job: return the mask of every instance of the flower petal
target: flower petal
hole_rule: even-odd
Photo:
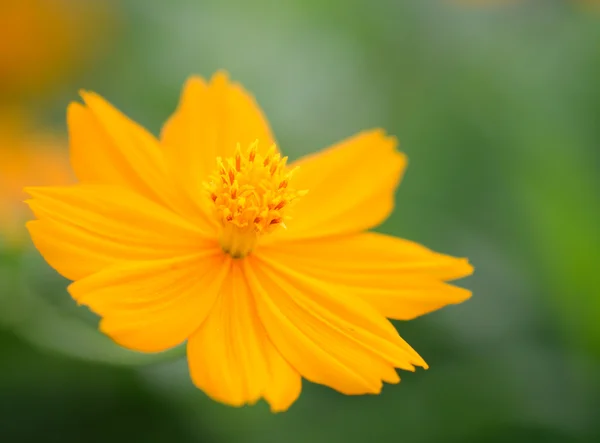
[[[287,409],[297,398],[301,389],[300,375],[282,357],[267,337],[256,311],[254,298],[249,289],[239,261],[232,261],[230,273],[209,316],[188,342],[188,357],[191,377],[194,383],[212,398],[227,404],[238,406],[255,403],[259,398],[264,397],[271,405],[272,411],[281,411]]]
[[[426,367],[425,362],[397,333],[391,324],[364,301],[350,295],[335,292],[336,288],[300,274],[285,265],[263,257],[250,256],[244,261],[245,271],[256,300],[259,315],[270,339],[285,359],[304,377],[311,381],[329,386],[345,394],[379,393],[383,382],[397,383],[399,378],[393,367],[414,371],[414,365]]]
[[[292,367],[283,357],[265,333],[264,348],[269,367],[269,377],[263,393],[263,396],[270,406],[272,412],[281,412],[287,410],[296,400],[299,396],[302,388],[301,377],[297,370]]]
[[[210,314],[206,320],[188,341],[188,356],[191,376],[195,384],[213,399],[236,406],[255,402],[260,398],[268,378],[268,366],[262,343],[265,338],[253,305],[252,297],[248,290],[237,262],[233,262],[228,277]]]
[[[152,135],[118,111],[98,95],[88,92],[82,92],[82,96],[87,106],[72,102],[68,108],[67,117],[69,129],[72,166],[79,180],[84,183],[119,185],[126,186],[154,200],[157,186],[163,183],[165,175],[164,165],[159,143]]]
[[[35,245],[51,266],[68,279],[74,280],[84,277],[109,265],[126,260],[140,260],[189,254],[212,244],[197,227],[165,208],[125,188],[96,185],[80,185],[69,187],[28,188],[27,192],[34,197],[27,202],[39,220],[28,225]]]
[[[100,329],[120,345],[133,350],[144,352],[160,352],[178,345],[187,339],[202,323],[210,311],[229,270],[229,260],[216,245],[213,249],[191,256],[146,262],[130,262],[117,265],[87,277],[70,285],[69,292],[79,303],[87,305],[90,309],[103,317],[100,324]]]
[[[380,129],[359,134],[319,153],[308,156],[290,166],[298,166],[290,183],[295,189],[308,190],[308,194],[300,199],[290,208],[291,219],[286,230],[280,230],[273,234],[265,243],[285,239],[312,238],[358,232],[376,226],[386,218],[393,208],[395,190],[406,165],[406,157],[396,150],[396,139],[387,136]]]
[[[44,258],[58,273],[70,280],[76,280],[91,274],[111,265],[118,261],[138,260],[158,258],[165,255],[164,251],[155,249],[133,248],[121,242],[104,238],[79,227],[54,221],[49,219],[31,221],[26,224],[33,242]]]
[[[238,142],[244,150],[255,140],[259,140],[259,149],[265,152],[274,142],[269,126],[254,98],[238,84],[230,82],[226,74],[218,71],[207,84],[201,77],[191,77],[185,85],[181,97],[179,107],[164,126],[161,135],[166,160],[172,171],[177,171],[176,175],[181,187],[189,192],[190,198],[196,201],[205,200],[202,183],[217,166],[216,158],[233,156]]]
[[[208,231],[214,230],[206,215],[205,206],[196,204],[186,199],[187,195],[177,184],[167,168],[159,141],[141,126],[132,121],[98,95],[84,90],[81,94],[86,104],[71,103],[68,109],[67,118],[69,128],[71,164],[79,180],[83,183],[92,184],[115,185],[126,187],[152,200],[169,207],[200,224]]]
[[[393,237],[375,233],[365,233],[349,236],[299,242],[288,242],[282,245],[274,245],[262,248],[258,253],[267,255],[270,259],[287,264],[297,271],[337,286],[339,291],[359,297],[376,308],[386,317],[405,320],[411,319],[438,309],[448,304],[463,302],[470,297],[471,291],[444,283],[443,280],[450,280],[470,275],[473,269],[467,260],[436,253],[416,243]]]

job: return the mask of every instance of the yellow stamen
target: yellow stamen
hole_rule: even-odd
[[[290,219],[284,213],[291,203],[299,197],[305,195],[308,191],[299,191],[289,188],[288,184],[293,172],[286,166],[287,157],[282,158],[273,144],[265,155],[258,153],[258,140],[243,153],[238,143],[234,156],[226,159],[217,158],[217,168],[205,184],[208,194],[214,205],[216,216],[221,226],[220,242],[223,250],[235,258],[243,258],[253,250],[260,236],[272,232],[280,226],[285,227],[284,221]]]

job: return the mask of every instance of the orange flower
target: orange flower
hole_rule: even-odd
[[[64,78],[67,73],[80,66],[91,54],[96,52],[110,33],[105,32],[111,21],[109,1],[51,0],[1,0],[0,5],[0,92],[4,97],[11,96],[32,95]]]
[[[379,224],[392,211],[395,189],[407,161],[396,149],[396,141],[379,130],[367,131],[289,166],[277,149],[267,123],[251,96],[220,72],[208,82],[194,77],[186,83],[179,108],[164,127],[159,141],[92,92],[81,93],[86,106],[72,103],[68,112],[72,164],[81,183],[73,187],[35,188],[27,190],[34,198],[28,202],[39,219],[28,224],[34,242],[49,264],[73,282],[68,289],[75,300],[102,316],[100,328],[122,346],[142,352],[159,352],[187,341],[187,354],[192,381],[212,398],[231,405],[244,405],[264,398],[275,412],[287,409],[301,393],[301,377],[348,394],[380,393],[382,382],[398,383],[396,368],[410,370],[427,364],[398,334],[386,317],[407,320],[468,298],[471,292],[443,283],[472,273],[468,260],[441,255],[412,242],[380,234],[363,232]]]
[[[58,137],[50,134],[33,134],[28,132],[24,123],[19,117],[15,119],[0,116],[0,183],[0,245],[18,246],[25,237],[23,222],[30,217],[27,206],[23,204],[23,200],[27,197],[22,188],[27,185],[64,185],[73,181],[65,151],[61,149],[63,144]]]

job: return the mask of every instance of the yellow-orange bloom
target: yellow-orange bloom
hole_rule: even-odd
[[[0,247],[7,246],[11,247],[19,246],[26,237],[26,233],[23,224],[30,216],[27,206],[22,203],[27,196],[23,191],[24,186],[33,185],[64,185],[74,182],[66,153],[66,143],[55,135],[48,133],[36,133],[30,132],[26,122],[18,116],[18,110],[0,111]],[[7,112],[15,112],[10,117]]]
[[[11,97],[32,96],[59,82],[72,71],[78,69],[96,52],[102,48],[111,32],[106,32],[112,21],[112,7],[110,0],[87,1],[73,0],[0,0],[0,92],[4,99]]]
[[[264,398],[275,412],[287,409],[300,394],[302,377],[348,394],[379,393],[383,382],[398,383],[396,368],[410,370],[427,364],[398,334],[386,317],[407,320],[468,298],[471,292],[445,283],[473,272],[467,260],[435,253],[413,242],[365,231],[386,219],[393,207],[395,188],[406,165],[405,156],[396,150],[396,141],[379,130],[364,132],[288,167],[257,104],[240,85],[230,82],[224,73],[218,73],[208,82],[194,76],[185,85],[179,107],[165,125],[159,141],[94,93],[82,92],[84,104],[71,104],[68,112],[72,165],[81,183],[73,187],[32,188],[30,204],[38,219],[27,224],[34,242],[50,265],[74,283],[68,288],[73,298],[101,316],[100,329],[124,347],[145,352],[159,352],[187,341],[187,354],[192,381],[212,398],[231,405],[244,405]]]

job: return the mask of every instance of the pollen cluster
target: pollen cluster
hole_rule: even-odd
[[[205,186],[214,205],[216,217],[222,228],[220,239],[224,251],[236,258],[243,258],[252,251],[260,235],[271,232],[281,226],[285,228],[285,221],[290,217],[285,215],[285,211],[292,202],[307,192],[294,190],[288,186],[293,171],[287,167],[287,157],[282,158],[274,145],[262,156],[258,151],[258,140],[249,146],[245,153],[237,146],[234,156],[226,159],[217,157],[217,169],[209,178]]]

